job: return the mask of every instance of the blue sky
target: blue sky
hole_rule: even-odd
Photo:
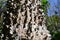
[[[48,10],[48,16],[55,14],[54,13],[54,11],[58,11],[58,9],[54,6],[57,5],[57,0],[48,0],[48,1],[50,4],[50,8]]]

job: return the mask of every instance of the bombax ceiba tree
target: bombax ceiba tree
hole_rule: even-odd
[[[7,11],[4,12],[3,19],[3,35],[5,35],[1,38],[4,40],[51,40],[51,35],[50,35],[48,30],[47,29],[45,25],[46,24],[45,19],[46,21],[45,14],[44,14],[41,4],[42,6],[41,1],[43,0],[7,0],[6,8],[7,6]]]

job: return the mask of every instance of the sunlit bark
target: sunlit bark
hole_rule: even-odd
[[[22,39],[27,40],[50,40],[51,38],[50,39],[51,35],[50,36],[49,32],[46,27],[45,24],[45,19],[46,21],[45,17],[45,13],[44,15],[41,5],[43,4],[41,4],[41,0],[8,0],[7,3],[6,7],[7,5],[7,10],[4,15],[4,19],[3,23],[5,30],[2,31],[5,31],[6,29],[6,32],[3,32],[4,36],[3,39],[8,39],[6,40],[13,39],[12,37],[16,38],[14,39],[16,40],[20,40],[18,39],[24,40]],[[16,35],[18,36],[15,36]]]

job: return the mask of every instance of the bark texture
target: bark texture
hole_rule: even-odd
[[[3,27],[4,27],[3,32],[4,30],[3,35],[5,36],[1,39],[6,40],[50,40],[51,38],[50,39],[51,35],[50,36],[49,32],[46,27],[45,24],[45,14],[44,14],[41,6],[42,4],[41,5],[41,0],[8,0],[6,5],[7,9],[7,10],[4,14]]]

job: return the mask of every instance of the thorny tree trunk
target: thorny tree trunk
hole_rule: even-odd
[[[7,10],[4,14],[3,27],[4,27],[3,32],[4,37],[1,39],[6,40],[14,40],[12,39],[17,40],[50,40],[51,38],[49,37],[51,37],[48,30],[47,29],[45,25],[45,17],[44,19],[45,14],[43,12],[41,5],[41,0],[8,0],[6,5],[7,9]]]

